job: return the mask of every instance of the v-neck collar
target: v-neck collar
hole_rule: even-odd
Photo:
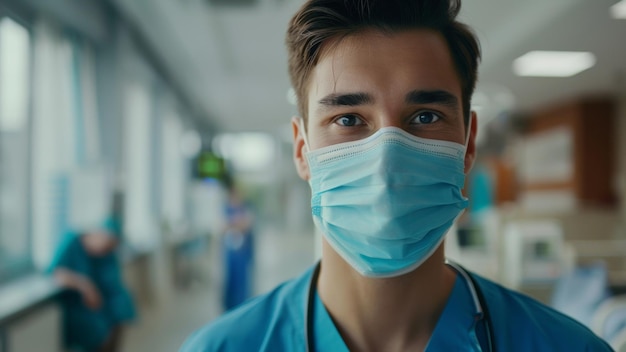
[[[482,351],[476,333],[476,325],[479,321],[473,300],[467,284],[461,275],[457,275],[453,288],[445,307],[436,325],[425,351]],[[315,351],[349,351],[316,290],[315,294],[313,311]]]

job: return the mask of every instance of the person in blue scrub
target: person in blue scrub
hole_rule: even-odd
[[[532,299],[468,272],[445,259],[443,239],[455,220],[469,204],[461,192],[476,155],[477,116],[470,109],[480,55],[479,42],[469,27],[455,20],[461,8],[461,0],[307,0],[290,21],[286,41],[291,82],[298,98],[299,117],[292,118],[295,164],[297,173],[310,184],[312,217],[323,238],[321,261],[302,275],[246,303],[192,334],[181,348],[182,352],[214,351],[611,351],[608,345],[581,324]]]
[[[65,348],[74,351],[97,351],[108,352],[119,351],[123,324],[134,319],[136,314],[133,300],[123,281],[121,270],[115,250],[119,244],[120,226],[114,218],[108,218],[100,228],[82,233],[68,230],[57,250],[48,270],[54,277],[58,284],[67,289],[62,294],[60,299],[63,315],[63,339]]]
[[[253,216],[251,206],[246,202],[231,176],[225,176],[224,184],[228,192],[228,199],[225,208],[227,227],[223,238],[224,278],[223,306],[224,310],[231,310],[252,296],[252,276],[254,253]]]

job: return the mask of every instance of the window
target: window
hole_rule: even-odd
[[[105,196],[101,196],[106,190],[105,168],[100,159],[100,146],[97,110],[98,105],[94,73],[96,57],[92,52],[90,43],[82,39],[79,34],[63,29],[60,25],[45,18],[41,18],[33,23],[34,43],[32,138],[32,259],[38,269],[47,269],[63,235],[69,229],[78,229],[94,219],[97,212],[107,207]],[[81,196],[86,188],[94,194],[88,206],[80,207]]]
[[[155,159],[153,144],[154,131],[153,108],[152,109],[153,99],[147,84],[133,81],[128,83],[125,92],[124,116],[125,148],[124,158],[125,182],[124,232],[131,246],[138,251],[150,250],[157,244],[155,235],[157,228],[155,221],[157,215],[154,211],[155,195],[154,189],[155,175],[154,171]]]
[[[0,78],[0,138],[0,282],[6,281],[32,268],[32,264],[30,248],[29,209],[30,171],[30,101],[31,39],[28,29],[13,19],[0,14]]]

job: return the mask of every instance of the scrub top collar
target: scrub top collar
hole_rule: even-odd
[[[477,326],[481,323],[482,313],[477,312],[473,297],[467,283],[460,274],[457,274],[454,286],[429,342],[425,351],[482,351],[477,335],[476,330]]]
[[[457,273],[453,289],[426,348],[426,352],[433,351],[482,351],[475,331],[482,318],[477,312],[471,292],[465,280]],[[313,335],[315,351],[349,351],[324,305],[315,290],[313,309]]]
[[[317,352],[325,351],[348,352],[349,351],[324,305],[316,290],[315,295],[313,308],[314,310],[313,314],[314,324],[313,335],[315,350]]]

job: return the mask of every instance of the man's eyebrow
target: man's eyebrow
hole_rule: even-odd
[[[405,99],[407,103],[412,104],[438,104],[447,106],[454,109],[459,110],[460,106],[459,100],[456,96],[449,92],[444,90],[415,90],[408,93]]]
[[[355,106],[367,104],[374,102],[372,96],[366,93],[347,93],[343,94],[339,93],[332,93],[319,100],[319,104],[329,107],[338,106]]]

